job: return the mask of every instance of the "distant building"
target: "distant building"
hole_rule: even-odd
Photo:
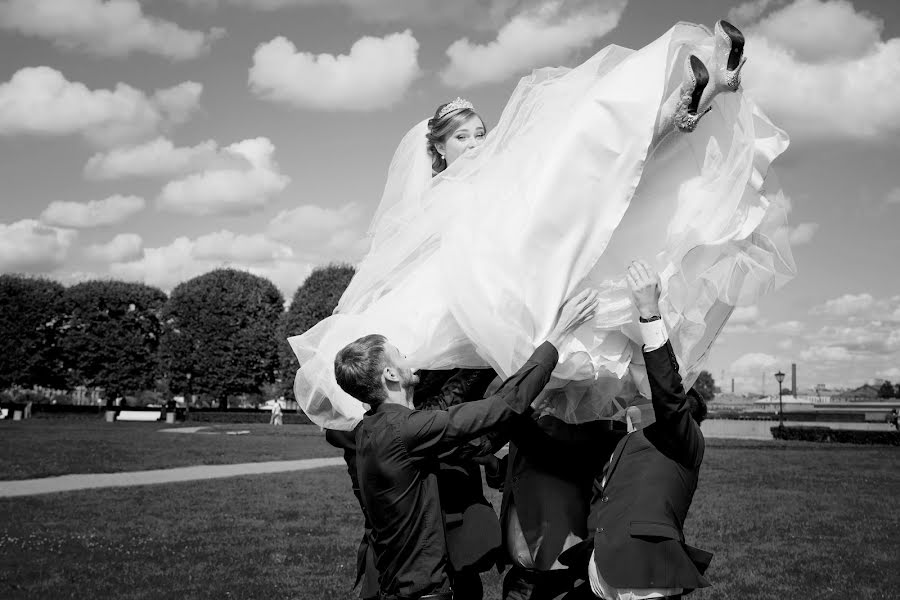
[[[864,402],[879,401],[879,388],[869,384],[864,384],[864,385],[852,390],[848,390],[834,396],[834,399],[843,402]]]

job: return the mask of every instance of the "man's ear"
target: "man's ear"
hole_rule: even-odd
[[[394,368],[390,366],[386,366],[383,371],[383,376],[385,380],[393,382],[400,382],[399,372]]]

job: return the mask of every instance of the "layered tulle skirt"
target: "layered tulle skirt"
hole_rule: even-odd
[[[585,287],[598,288],[602,299],[597,318],[560,347],[560,361],[546,390],[558,416],[572,423],[595,419],[623,419],[626,405],[648,406],[649,392],[636,316],[624,278],[624,267],[636,257],[647,260],[661,272],[661,309],[686,387],[693,383],[735,306],[751,304],[794,276],[783,194],[770,165],[787,148],[787,136],[770,122],[751,99],[739,92],[720,95],[693,133],[673,132],[657,144],[652,138],[662,102],[680,85],[685,58],[691,53],[709,61],[714,43],[707,28],[681,23],[638,52],[611,45],[574,69],[541,69],[522,79],[484,144],[426,183],[417,202],[398,203],[373,233],[373,244],[333,315],[289,341],[301,365],[295,387],[298,403],[321,427],[352,429],[367,407],[344,393],[334,382],[333,357],[342,346],[368,333],[382,333],[424,369],[491,366],[503,377],[512,374],[551,331],[563,301]]]

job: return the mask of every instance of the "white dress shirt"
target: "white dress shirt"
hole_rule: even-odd
[[[614,588],[605,581],[597,568],[594,553],[592,552],[588,568],[591,589],[595,596],[608,600],[643,600],[681,594],[684,590],[680,588]],[[650,351],[663,347],[668,340],[667,330],[663,320],[659,319],[648,323],[639,322],[639,326],[644,344],[644,351]],[[607,482],[605,475],[600,486],[605,488]]]

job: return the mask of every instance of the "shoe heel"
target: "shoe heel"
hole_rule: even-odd
[[[728,71],[734,71],[740,65],[743,54],[745,42],[745,38],[743,34],[738,28],[726,21],[723,20],[719,22],[723,31],[729,38],[731,47],[727,61],[726,67]]]
[[[690,103],[688,107],[688,113],[692,115],[697,114],[702,96],[705,89],[709,82],[710,76],[707,68],[701,60],[694,55],[690,55],[689,60],[691,70],[695,81]]]

